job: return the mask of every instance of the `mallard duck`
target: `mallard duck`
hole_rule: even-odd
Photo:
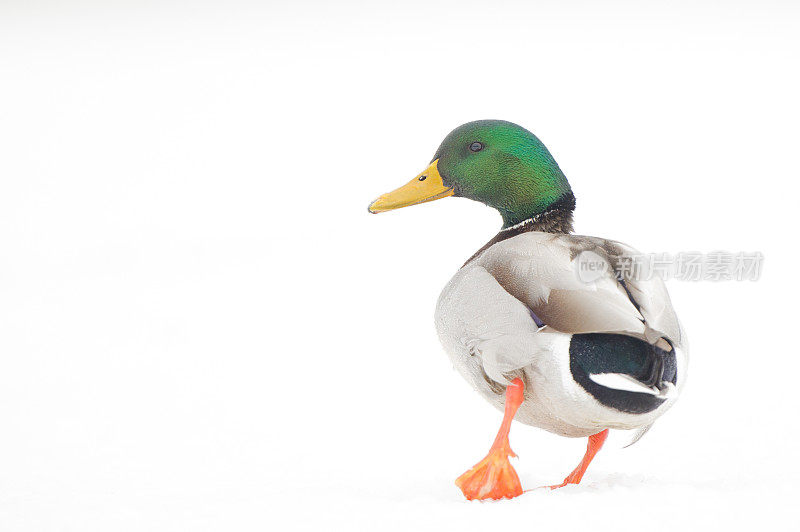
[[[588,437],[587,451],[577,467],[553,488],[579,483],[612,429],[635,430],[634,442],[675,403],[686,377],[687,355],[685,336],[661,278],[623,267],[640,255],[628,245],[606,239],[572,234],[575,198],[567,179],[544,144],[531,132],[513,123],[494,119],[467,123],[453,130],[442,142],[428,167],[405,185],[374,200],[368,208],[374,214],[454,196],[478,201],[498,210],[504,223],[499,233],[470,257],[444,288],[436,305],[435,320],[438,335],[455,368],[483,397],[505,414],[500,428],[487,456],[455,481],[468,500],[512,498],[524,493],[509,457],[515,456],[508,441],[512,419],[567,437]],[[588,276],[580,269],[589,263]]]

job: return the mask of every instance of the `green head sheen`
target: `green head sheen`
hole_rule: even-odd
[[[481,120],[467,123],[455,129],[444,139],[432,160],[438,159],[438,168],[445,186],[454,188],[455,196],[466,197],[483,203],[498,210],[503,218],[504,227],[511,226],[562,204],[570,210],[574,207],[574,198],[569,183],[548,150],[535,135],[514,123],[498,120]]]

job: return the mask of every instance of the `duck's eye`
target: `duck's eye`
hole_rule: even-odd
[[[425,175],[423,175],[418,178],[420,182],[425,180],[427,176]]]
[[[484,145],[482,143],[478,142],[473,142],[470,146],[470,150],[473,152],[477,152],[483,149]]]

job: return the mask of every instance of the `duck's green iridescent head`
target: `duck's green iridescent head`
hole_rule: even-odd
[[[498,120],[481,120],[462,125],[451,132],[437,150],[429,167],[406,185],[375,200],[369,207],[370,212],[376,213],[430,201],[453,195],[476,200],[498,210],[503,218],[505,228],[549,210],[555,206],[566,206],[571,210],[574,205],[574,197],[566,178],[547,149],[535,135],[523,128],[510,122]]]

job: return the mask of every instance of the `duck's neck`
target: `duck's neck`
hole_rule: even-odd
[[[555,233],[571,233],[573,230],[573,213],[575,206],[575,197],[570,191],[560,197],[543,211],[539,213],[522,219],[518,221],[512,219],[512,223],[506,223],[498,236],[507,233],[511,236],[525,232],[533,231]]]
[[[573,232],[573,213],[575,206],[575,197],[570,191],[552,204],[547,210],[502,229],[497,235],[474,254],[465,264],[471,261],[487,249],[497,243],[522,233],[534,231],[538,232],[559,233],[567,234]]]

